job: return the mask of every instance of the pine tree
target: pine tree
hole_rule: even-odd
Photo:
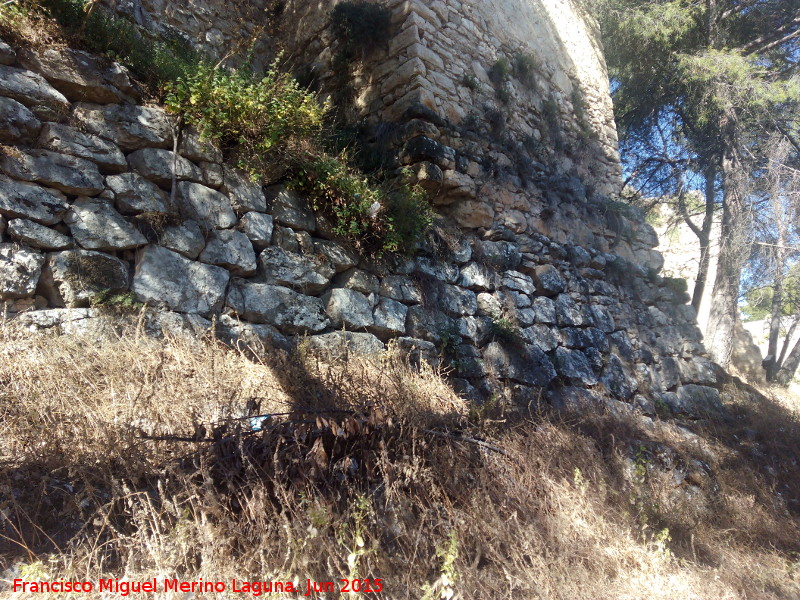
[[[706,335],[706,345],[714,360],[726,367],[730,361],[742,266],[748,254],[749,185],[751,172],[759,162],[756,154],[759,137],[778,131],[790,138],[797,149],[797,111],[800,100],[798,73],[800,26],[800,0],[597,0],[608,61],[615,84],[615,108],[621,137],[638,136],[645,139],[670,119],[672,143],[689,148],[695,157],[693,167],[705,175],[708,191],[718,180],[722,197],[722,242],[712,298],[711,316]],[[707,202],[714,202],[714,192],[707,194]]]

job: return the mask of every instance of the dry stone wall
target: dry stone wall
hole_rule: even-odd
[[[697,417],[721,409],[714,370],[705,356],[693,314],[684,297],[656,274],[660,265],[655,232],[634,214],[589,199],[579,178],[543,174],[538,181],[547,194],[536,222],[505,226],[493,218],[470,227],[463,219],[441,221],[438,244],[423,245],[418,256],[369,261],[330,237],[305,198],[280,185],[263,188],[223,162],[221,152],[185,130],[175,145],[173,120],[160,108],[137,104],[137,86],[119,65],[101,63],[78,51],[22,53],[0,43],[0,141],[0,303],[21,326],[71,333],[100,330],[103,298],[128,296],[151,307],[145,320],[149,329],[203,331],[213,327],[226,340],[264,343],[269,347],[288,347],[302,334],[314,348],[375,352],[392,344],[415,360],[448,367],[460,391],[476,400],[503,393],[525,404],[543,396],[557,406],[646,412],[669,410]],[[426,157],[431,170],[456,162],[460,152],[430,136],[404,147],[405,153]],[[487,185],[472,201],[478,215],[494,189],[497,205],[526,211],[510,188]],[[438,128],[431,120],[419,119],[409,127]]]

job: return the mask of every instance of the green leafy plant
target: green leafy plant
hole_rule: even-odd
[[[315,209],[332,218],[334,233],[349,242],[357,249],[368,254],[381,255],[386,252],[411,253],[415,248],[417,242],[433,222],[432,212],[424,191],[420,186],[407,184],[402,178],[379,183],[360,172],[348,166],[347,155],[334,156],[325,154],[308,155],[297,170],[291,183],[292,187],[308,194]]]
[[[513,75],[526,86],[530,88],[535,84],[535,72],[541,69],[541,63],[536,57],[528,53],[519,52],[513,57],[512,66]]]
[[[462,78],[461,83],[466,87],[471,90],[476,91],[480,89],[481,85],[478,79],[474,74],[465,74]]]
[[[488,74],[491,81],[497,85],[501,85],[509,80],[512,72],[512,66],[508,59],[504,57],[500,57],[491,67]]]
[[[508,104],[512,101],[513,97],[510,89],[508,85],[502,85],[496,89],[496,95],[499,100],[504,104]]]
[[[498,340],[512,344],[518,344],[524,342],[518,325],[510,319],[499,314],[495,314],[491,316],[491,332],[493,337]]]
[[[194,72],[181,79],[166,100],[167,106],[173,111],[183,116],[185,123],[196,126],[204,138],[215,140],[224,149],[235,154],[240,167],[248,171],[254,179],[260,178],[276,158],[307,140],[316,137],[323,126],[323,117],[330,106],[318,101],[315,95],[302,87],[294,78],[278,69],[278,57],[262,77],[245,68],[231,71],[202,62]]]
[[[458,581],[459,577],[455,564],[459,556],[459,546],[458,537],[455,531],[451,531],[446,543],[438,548],[436,554],[441,561],[440,574],[439,578],[432,584],[426,583],[421,590],[424,592],[423,600],[434,600],[438,598],[453,598],[455,594],[454,584]]]

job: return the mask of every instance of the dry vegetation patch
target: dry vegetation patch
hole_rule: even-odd
[[[4,327],[0,333],[0,577],[36,579],[126,577],[131,580],[170,577],[188,580],[335,580],[346,577],[383,578],[385,598],[539,599],[626,598],[798,598],[798,516],[779,487],[782,476],[758,472],[756,460],[732,442],[735,433],[697,423],[693,434],[669,423],[622,422],[607,415],[568,423],[542,414],[523,414],[498,406],[476,412],[457,396],[438,372],[414,368],[394,353],[374,358],[313,356],[303,343],[294,355],[269,351],[240,353],[211,340],[153,339],[132,331],[114,339],[32,336]],[[707,464],[692,471],[704,498],[693,502],[667,475],[666,458],[676,465]]]

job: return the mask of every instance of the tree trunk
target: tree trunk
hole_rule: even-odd
[[[787,387],[793,378],[795,373],[800,365],[800,341],[798,341],[792,349],[785,361],[775,376],[774,382],[784,387]]]
[[[742,265],[747,256],[748,248],[746,237],[748,218],[746,202],[746,192],[745,175],[737,144],[737,121],[733,109],[729,109],[721,120],[721,130],[723,138],[722,176],[723,182],[723,212],[721,228],[721,239],[717,270],[712,297],[712,303],[705,343],[706,347],[714,361],[724,368],[729,366],[733,349],[734,329],[738,313],[738,302]]]
[[[770,329],[767,354],[765,362],[766,377],[767,381],[773,381],[781,365],[778,358],[778,353],[783,305],[783,278],[787,252],[783,249],[786,242],[784,229],[782,223],[778,223],[778,248],[775,249],[775,269],[771,307]]]
[[[700,258],[697,276],[693,291],[691,304],[699,315],[700,308],[707,283],[710,260],[710,239],[713,226],[715,191],[716,168],[711,167],[706,171],[705,192],[705,212],[701,230],[695,232],[698,238],[700,246]]]

